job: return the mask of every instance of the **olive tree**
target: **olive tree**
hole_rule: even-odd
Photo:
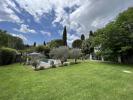
[[[63,46],[61,47],[52,49],[50,52],[50,57],[52,57],[54,59],[60,59],[61,63],[63,64],[65,60],[66,61],[69,56],[69,48],[65,46]]]
[[[70,58],[75,59],[75,63],[77,63],[77,60],[80,56],[81,58],[81,50],[79,49],[73,48],[75,49],[71,49],[70,52]]]

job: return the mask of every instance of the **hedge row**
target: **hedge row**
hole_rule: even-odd
[[[0,47],[0,65],[7,65],[15,62],[16,57],[17,53],[17,51],[13,49],[9,48],[2,47],[1,49]]]

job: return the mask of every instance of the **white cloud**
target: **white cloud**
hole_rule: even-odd
[[[46,36],[51,36],[51,33],[50,32],[40,31],[41,34],[45,36],[48,35]]]
[[[98,28],[102,27],[115,18],[118,14],[120,12],[126,9],[130,6],[133,6],[133,0],[64,0],[31,0],[16,0],[20,5],[23,8],[32,15],[33,15],[36,20],[37,21],[38,21],[43,17],[44,13],[48,13],[53,9],[55,12],[55,18],[52,24],[54,25],[54,23],[58,22],[64,26],[68,26],[69,28],[77,31],[77,34],[86,34],[91,30],[95,30]],[[65,7],[69,7],[70,8],[74,6],[77,5],[80,7],[76,9],[72,13],[68,14],[64,9]]]
[[[10,0],[0,0],[0,8],[1,6],[0,13],[0,21],[8,21],[18,23],[22,23],[22,20],[17,16],[13,10],[13,9],[18,12],[20,11],[16,8],[16,7],[15,3]]]
[[[73,39],[78,37],[81,35],[79,34],[84,34],[87,36],[90,30],[95,30],[104,26],[109,22],[115,18],[118,14],[129,7],[133,6],[133,0],[64,0],[66,1],[62,0],[15,0],[20,6],[22,8],[32,15],[34,17],[35,21],[39,22],[42,17],[44,17],[44,13],[48,13],[52,11],[50,10],[54,10],[55,14],[55,18],[52,23],[54,26],[56,22],[60,23],[63,26],[67,26],[68,30],[68,33],[70,36],[68,36],[69,42],[71,42],[73,36]],[[0,20],[9,20],[20,21],[19,17],[14,14],[13,10],[8,8],[7,5],[7,3],[2,3],[5,1],[9,1],[8,5],[12,5],[11,7],[14,9],[16,9],[16,7],[11,0],[1,0],[0,3],[2,10],[0,10]],[[21,25],[20,31],[27,32],[31,31],[30,32],[34,33],[34,30],[30,29],[28,29],[28,26],[24,26],[26,25],[22,26]],[[76,5],[79,6],[72,12],[70,12],[70,14],[63,9],[67,7],[71,8]],[[76,31],[76,34],[72,35],[70,35],[69,30],[70,29],[72,29]],[[47,33],[43,33],[46,34],[50,34],[48,31]],[[18,9],[18,11],[16,10],[18,13],[19,11]],[[4,12],[3,10],[4,8]]]
[[[21,23],[20,29],[16,29],[16,28],[13,30],[18,31],[24,33],[35,33],[37,32],[33,29],[30,29],[28,25],[22,24]]]
[[[68,40],[67,38],[68,45],[71,45],[74,40],[79,39],[79,36],[78,36],[74,34],[67,34],[67,36]]]
[[[20,34],[12,34],[14,33],[10,34],[15,37],[18,37],[24,40],[25,41],[27,41],[27,39],[24,35]]]
[[[87,3],[86,1],[86,3],[80,6],[77,10],[70,14],[70,22],[73,23],[73,22],[81,25],[80,26],[80,27],[74,29],[78,30],[77,33],[82,34],[80,33],[84,33],[86,34],[91,30],[96,30],[98,28],[102,27],[115,18],[118,14],[119,13],[124,10],[128,8],[129,6],[133,6],[133,1],[131,0],[121,1],[123,0],[97,0],[99,1],[95,0],[87,0],[91,2]],[[72,23],[71,26],[72,27],[73,27]]]

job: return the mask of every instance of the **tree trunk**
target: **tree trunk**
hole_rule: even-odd
[[[63,65],[63,61],[61,61],[62,66]]]
[[[119,63],[123,62],[121,60],[121,56],[118,56],[118,63]]]
[[[90,60],[92,60],[92,54],[90,54]]]
[[[104,61],[104,57],[102,56],[101,55],[101,60]]]
[[[77,63],[77,59],[75,59],[75,65]]]

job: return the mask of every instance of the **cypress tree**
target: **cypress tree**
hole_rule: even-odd
[[[93,36],[93,31],[91,29],[89,36],[89,37]]]
[[[63,32],[63,45],[66,46],[67,46],[67,30],[65,25]]]
[[[81,39],[82,41],[85,40],[85,37],[83,33],[81,36]]]
[[[43,43],[44,46],[46,46],[45,40]]]
[[[36,42],[34,42],[33,46],[36,47]]]

